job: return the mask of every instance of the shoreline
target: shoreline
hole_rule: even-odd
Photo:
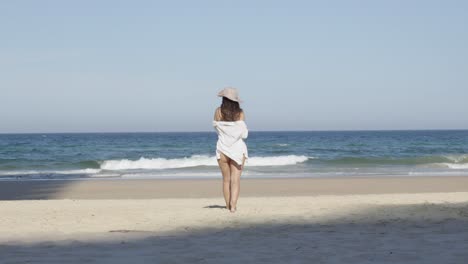
[[[72,180],[34,180],[0,181],[0,200],[34,200],[75,199],[152,199],[175,198],[211,198],[222,197],[222,178],[216,179],[112,179]],[[309,196],[328,195],[386,194],[401,193],[424,193],[447,192],[468,192],[468,176],[396,176],[362,177],[354,176],[352,177],[315,178],[241,178],[241,197]]]

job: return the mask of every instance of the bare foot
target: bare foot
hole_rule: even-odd
[[[236,212],[237,208],[236,207],[232,207],[231,209],[230,207],[230,212],[232,213]]]

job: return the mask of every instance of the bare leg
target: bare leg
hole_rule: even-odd
[[[231,160],[230,166],[231,174],[231,199],[230,204],[231,206],[230,210],[231,212],[235,212],[237,208],[237,203],[240,191],[240,177],[242,172],[243,166],[243,164],[239,165],[235,162]]]
[[[228,209],[232,208],[230,206],[230,200],[231,196],[230,185],[231,179],[230,164],[229,166],[230,161],[228,157],[221,153],[221,156],[218,162],[220,168],[223,176],[223,192],[226,205],[226,208]]]

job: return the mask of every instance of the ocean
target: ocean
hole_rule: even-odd
[[[320,131],[298,132],[250,132],[249,137],[246,141],[250,156],[242,176],[244,178],[301,177],[317,177],[398,176],[468,176],[468,130],[458,130],[442,131],[436,130],[420,131]],[[196,178],[221,178],[215,155],[217,135],[213,132],[178,133],[104,133],[0,134],[0,180],[34,180],[79,179]]]

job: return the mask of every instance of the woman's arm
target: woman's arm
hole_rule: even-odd
[[[245,121],[245,115],[243,111],[242,111],[239,116],[240,119],[239,120]]]
[[[243,130],[242,135],[241,134],[242,139],[247,139],[248,135],[248,129],[245,123],[246,122],[244,122],[244,126],[245,126]],[[241,121],[245,121],[245,117],[244,112],[241,112],[240,117],[240,119]]]
[[[218,107],[215,111],[214,117],[214,121],[220,121],[221,119],[221,109]]]

